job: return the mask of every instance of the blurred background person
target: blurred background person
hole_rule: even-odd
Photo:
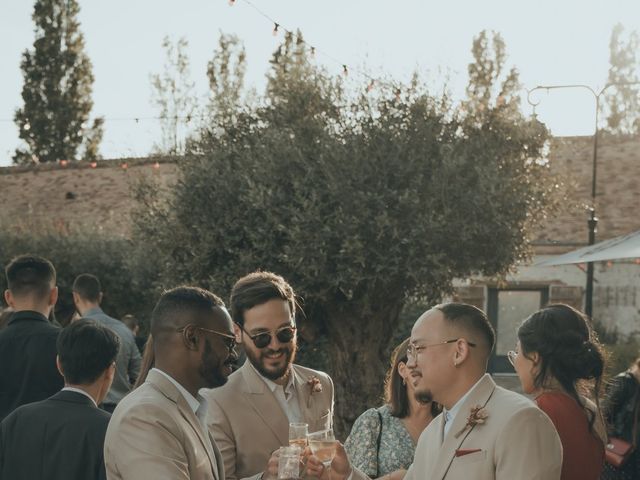
[[[556,428],[563,447],[562,480],[598,480],[604,465],[604,448],[606,444],[606,433],[599,407],[599,392],[605,365],[602,347],[598,341],[589,321],[582,313],[567,305],[555,304],[546,307],[533,314],[522,323],[517,332],[518,340],[515,351],[507,353],[520,379],[524,393],[534,396],[536,404],[547,414]],[[595,400],[595,404],[587,398],[587,393]]]
[[[640,356],[633,363],[628,370],[617,375],[611,382],[604,403],[604,411],[608,427],[608,433],[613,437],[619,438],[632,444],[640,445],[639,411],[640,407]],[[640,479],[640,454],[636,448],[623,466],[618,468],[607,463],[601,478],[605,480],[623,480]]]
[[[106,479],[103,449],[110,414],[97,407],[109,390],[115,374],[115,361],[119,347],[119,339],[115,333],[91,320],[79,320],[63,330],[57,340],[57,367],[64,378],[65,388],[48,399],[22,406],[10,414],[0,425],[0,478],[10,480],[83,480]]]
[[[54,266],[47,259],[32,255],[22,255],[12,260],[5,269],[8,288],[4,293],[5,301],[14,310],[5,328],[0,331],[0,421],[15,409],[24,404],[46,399],[58,391],[63,387],[63,379],[56,367],[56,341],[61,329],[51,324],[48,318],[57,300],[56,273]]]
[[[112,413],[117,404],[128,394],[139,375],[141,360],[140,354],[132,333],[127,326],[120,321],[107,315],[100,307],[103,297],[101,286],[98,278],[90,274],[80,274],[73,283],[73,298],[77,309],[82,317],[92,319],[105,326],[112,329],[119,337],[121,346],[116,363],[116,376],[109,392],[100,407]]]
[[[134,336],[135,343],[141,355],[143,354],[145,343],[146,345],[147,337],[141,335],[141,323],[135,316],[131,314],[127,314],[122,317],[122,321],[131,331]]]
[[[392,353],[391,364],[386,376],[384,398],[385,404],[380,407],[367,410],[357,419],[345,443],[345,447],[353,465],[365,473],[371,478],[384,478],[384,480],[398,480],[402,478],[413,461],[415,448],[420,435],[434,417],[440,413],[441,409],[437,403],[417,399],[411,378],[413,373],[407,368],[407,350],[410,339],[405,339]]]

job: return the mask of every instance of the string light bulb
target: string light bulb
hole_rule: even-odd
[[[395,92],[395,99],[398,101],[400,101],[401,97],[401,92],[400,88],[397,88]]]
[[[369,83],[366,90],[367,92],[371,92],[373,89],[375,85],[375,80],[372,79]]]
[[[95,161],[91,161],[90,163],[90,167],[92,168],[96,168],[97,166],[97,162]]]
[[[316,50],[314,46],[311,46],[310,53],[311,57],[314,58],[315,58],[315,56]]]
[[[348,69],[346,64],[343,64],[343,72],[342,72],[345,77],[348,76]]]
[[[235,2],[235,0],[229,0],[228,2],[229,6],[234,6]]]
[[[272,32],[274,37],[278,35],[280,25],[278,23],[274,23],[274,27]]]
[[[127,170],[128,168],[128,164],[127,162],[123,162],[121,165],[121,167],[123,170]]]
[[[69,162],[65,159],[61,159],[63,160],[60,160],[60,164],[62,167],[66,167],[68,163]]]
[[[158,169],[160,168],[160,165],[158,161],[157,161],[153,164],[153,168],[157,170]]]

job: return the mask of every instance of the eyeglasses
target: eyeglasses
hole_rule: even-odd
[[[516,351],[515,351],[512,350],[507,352],[507,357],[510,363],[515,367],[515,360],[518,354]]]
[[[454,343],[460,340],[464,340],[470,347],[476,347],[476,344],[467,340],[463,338],[456,338],[433,344],[421,345],[409,344],[406,352],[408,361],[415,360],[417,356],[421,351],[431,347],[445,345],[449,344]]]
[[[196,329],[215,334],[222,337],[223,341],[230,352],[233,352],[235,347],[237,343],[235,335],[229,334],[206,328],[194,325],[186,325],[175,330],[181,334],[187,327],[191,326]]]
[[[267,347],[271,342],[273,333],[279,342],[285,344],[291,342],[295,336],[296,328],[295,326],[287,326],[279,329],[266,332],[262,332],[253,335],[246,331],[243,326],[238,324],[244,333],[246,333],[253,342],[256,347],[261,349]]]

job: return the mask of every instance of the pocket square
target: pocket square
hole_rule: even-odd
[[[455,456],[458,457],[459,457],[482,451],[482,449],[459,449],[455,451]]]

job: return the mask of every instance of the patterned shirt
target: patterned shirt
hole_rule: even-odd
[[[345,448],[353,465],[365,473],[371,478],[377,478],[400,469],[408,469],[414,459],[415,444],[400,418],[393,417],[390,412],[389,406],[385,405],[379,408],[373,408],[366,411],[356,420],[350,434],[345,443]],[[380,433],[380,448],[378,452],[378,437]]]

